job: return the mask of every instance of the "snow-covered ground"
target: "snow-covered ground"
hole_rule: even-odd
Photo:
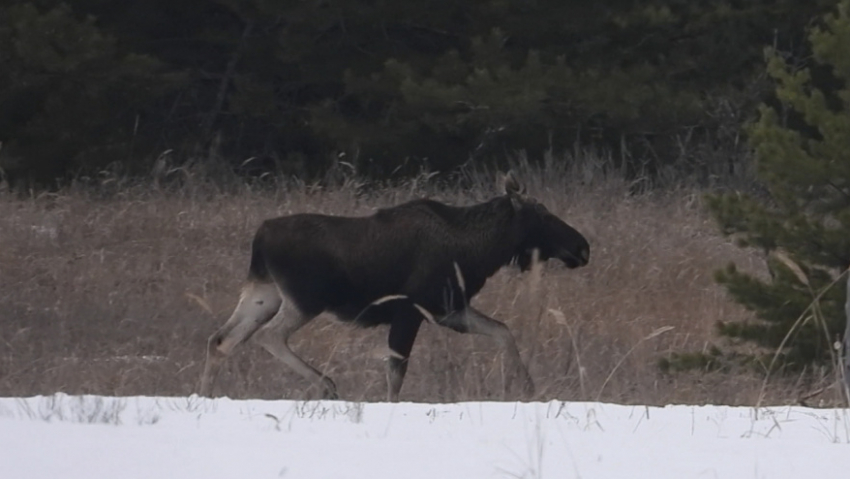
[[[663,408],[592,403],[529,403],[390,404],[331,401],[277,401],[183,398],[70,396],[61,395],[0,399],[0,478],[128,479],[133,478],[348,478],[391,479],[426,478],[673,478],[850,478],[850,410],[793,407],[753,408],[709,406],[669,406]]]

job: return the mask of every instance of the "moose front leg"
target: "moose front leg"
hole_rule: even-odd
[[[397,402],[399,395],[408,366],[410,354],[422,321],[421,317],[404,314],[395,316],[391,324],[388,338],[390,353],[387,363],[387,372],[388,394],[387,398],[389,402]]]
[[[515,339],[506,325],[469,306],[461,310],[456,311],[436,321],[437,323],[461,333],[468,333],[484,335],[494,338],[504,351],[508,361],[513,367],[522,382],[522,393],[527,399],[535,394],[535,387],[528,371],[521,358]],[[506,379],[506,389],[512,390],[515,374],[509,374]]]

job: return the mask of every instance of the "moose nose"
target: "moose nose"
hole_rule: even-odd
[[[582,264],[582,265],[586,265],[589,263],[589,259],[590,253],[589,248],[582,248],[579,254]]]

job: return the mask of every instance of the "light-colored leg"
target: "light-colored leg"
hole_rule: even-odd
[[[287,299],[271,321],[256,333],[254,337],[255,341],[270,353],[304,378],[321,388],[324,399],[338,399],[336,387],[333,381],[308,364],[294,353],[288,345],[288,341],[292,334],[312,320],[315,316],[303,314]]]
[[[221,366],[226,359],[238,345],[246,340],[273,317],[282,304],[282,297],[274,284],[250,283],[243,290],[238,304],[228,321],[210,337],[208,341],[205,365],[200,383],[199,396],[209,396]]]
[[[494,338],[505,352],[507,359],[514,367],[522,382],[522,392],[528,398],[532,397],[535,390],[533,382],[520,356],[515,339],[506,325],[469,306],[462,310],[456,311],[436,321],[441,325],[462,333],[480,334]],[[509,374],[506,379],[506,389],[511,390],[514,378],[514,374]]]

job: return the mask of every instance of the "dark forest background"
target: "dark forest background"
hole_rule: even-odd
[[[341,159],[365,174],[385,177],[422,171],[447,171],[470,162],[481,165],[499,164],[520,151],[533,161],[550,152],[569,162],[566,152],[589,148],[612,158],[611,165],[634,175],[654,175],[672,169],[704,181],[736,173],[749,155],[740,127],[756,115],[759,102],[771,102],[775,89],[765,71],[764,48],[773,46],[793,64],[807,62],[806,28],[834,8],[836,1],[557,0],[437,0],[408,2],[377,0],[67,0],[5,0],[0,10],[0,172],[12,185],[57,185],[57,180],[95,174],[106,169],[141,176],[166,166],[215,161],[240,174],[274,173],[315,178]]]

